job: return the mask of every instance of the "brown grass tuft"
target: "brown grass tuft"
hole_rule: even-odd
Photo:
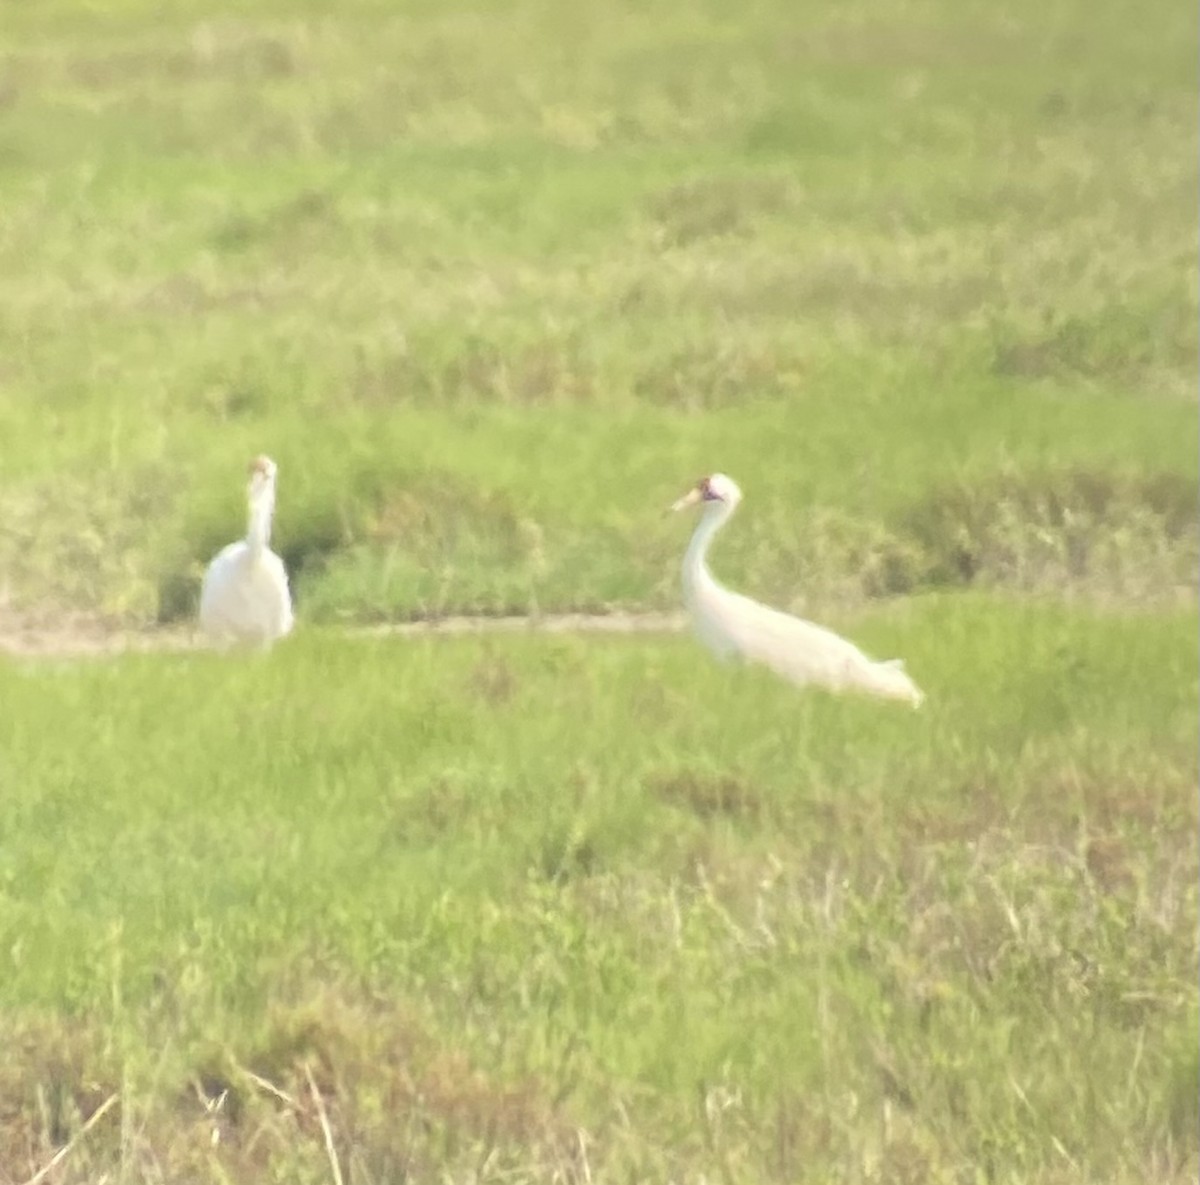
[[[740,819],[759,819],[764,812],[765,804],[757,788],[743,778],[730,774],[711,774],[683,771],[651,777],[649,787],[652,794],[663,802],[686,809],[704,820],[719,816]]]

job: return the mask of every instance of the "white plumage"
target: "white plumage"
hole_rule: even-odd
[[[763,605],[722,587],[713,577],[706,564],[706,554],[713,538],[734,512],[743,495],[734,480],[717,473],[702,480],[671,508],[676,511],[701,503],[703,514],[685,555],[682,568],[684,598],[698,636],[719,658],[737,657],[762,664],[796,684],[816,684],[835,691],[854,690],[907,702],[917,708],[925,697],[904,670],[901,660],[873,661],[849,641],[820,626]]]
[[[269,546],[275,498],[277,465],[269,458],[261,455],[251,463],[248,494],[249,522],[246,537],[223,548],[207,568],[201,590],[199,614],[201,627],[220,647],[234,644],[257,645],[265,648],[291,631],[294,622],[287,573],[282,560]]]

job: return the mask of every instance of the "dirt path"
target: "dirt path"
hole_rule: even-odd
[[[140,630],[124,628],[92,618],[72,617],[39,619],[0,610],[0,654],[28,658],[86,658],[133,652],[180,652],[203,647],[203,638],[192,628],[157,628]],[[684,613],[616,612],[605,614],[566,613],[531,616],[450,616],[444,618],[342,628],[349,636],[415,636],[445,634],[538,632],[542,633],[677,633],[687,625]]]

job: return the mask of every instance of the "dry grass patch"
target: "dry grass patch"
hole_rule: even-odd
[[[97,1024],[73,1029],[58,1021],[24,1025],[6,1034],[6,1056],[0,1079],[0,1151],[5,1171],[25,1180],[76,1139],[53,1179],[61,1185],[85,1185],[111,1174],[170,1182],[274,1179],[282,1171],[295,1180],[327,1180],[334,1157],[346,1181],[380,1182],[450,1171],[491,1170],[537,1160],[571,1170],[580,1152],[578,1129],[535,1079],[502,1082],[480,1070],[465,1052],[444,1045],[402,1008],[384,999],[320,988],[299,1006],[272,1008],[259,1036],[209,1048],[185,1068],[176,1054],[153,1068],[118,1054],[111,1044],[142,1050],[132,1037]],[[92,1115],[107,1102],[111,1112],[80,1137]]]
[[[646,782],[651,794],[664,803],[684,809],[701,819],[710,819],[716,816],[755,821],[760,820],[766,809],[766,805],[760,792],[749,779],[726,773],[710,773],[695,771],[682,771],[652,776]]]

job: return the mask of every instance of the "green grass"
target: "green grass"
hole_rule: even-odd
[[[962,583],[910,526],[933,502],[1009,493],[1020,547],[1074,547],[1072,564],[1017,564],[1038,586],[1122,597],[1195,584],[1195,534],[1144,492],[1172,480],[1189,525],[1196,497],[1195,14],[1163,1],[1139,16],[1077,3],[968,6],[928,0],[886,13],[862,4],[717,6],[668,0],[647,13],[614,4],[586,12],[538,1],[396,6],[356,2],[342,5],[40,4],[4,22],[0,144],[0,311],[3,567],[13,608],[72,607],[135,623],[191,613],[202,563],[241,528],[244,460],[265,449],[281,462],[279,533],[308,621],[669,602],[678,537],[656,515],[699,471],[729,470],[755,500],[740,524],[740,573],[762,594],[823,602]],[[1076,544],[1030,509],[1030,492],[1069,493],[1079,472],[1120,492]],[[1006,548],[969,580],[1008,583]],[[1125,539],[1130,553],[1113,565],[1111,539]]]
[[[1177,4],[904,3],[462,2],[48,0],[6,7],[0,33],[0,642],[33,618],[58,630],[64,653],[0,666],[0,1185],[23,1182],[65,1148],[59,1185],[331,1183],[366,1185],[433,1181],[1176,1185],[1200,1172],[1197,848],[1197,237],[1196,14]],[[686,525],[661,513],[699,474],[721,469],[748,495],[715,560],[730,584],[841,628],[879,656],[902,655],[930,698],[921,712],[790,689],[760,672],[721,668],[683,637],[352,637],[334,625],[465,612],[675,607]],[[70,657],[74,621],[133,627],[189,620],[204,562],[242,529],[245,462],[265,450],[281,463],[276,542],[294,578],[301,628],[268,658],[152,653],[84,662]]]
[[[754,670],[731,675],[682,638],[359,640],[313,630],[264,660],[233,664],[202,653],[5,669],[0,884],[0,1003],[19,1037],[0,1075],[0,1093],[26,1120],[7,1122],[9,1176],[32,1171],[40,1138],[37,1097],[65,1135],[109,1093],[122,1093],[124,1121],[101,1121],[79,1149],[81,1181],[121,1167],[130,1181],[157,1161],[171,1180],[329,1180],[304,1064],[313,1068],[352,1180],[583,1178],[582,1147],[595,1180],[876,1181],[1183,1181],[1196,1171],[1196,626],[1191,614],[1132,619],[958,595],[860,623],[859,634],[877,648],[903,650],[931,693],[928,712],[797,692]],[[246,1070],[290,1094],[296,1111],[253,1083]],[[208,1116],[190,1084],[212,1101],[228,1090],[222,1110]]]

